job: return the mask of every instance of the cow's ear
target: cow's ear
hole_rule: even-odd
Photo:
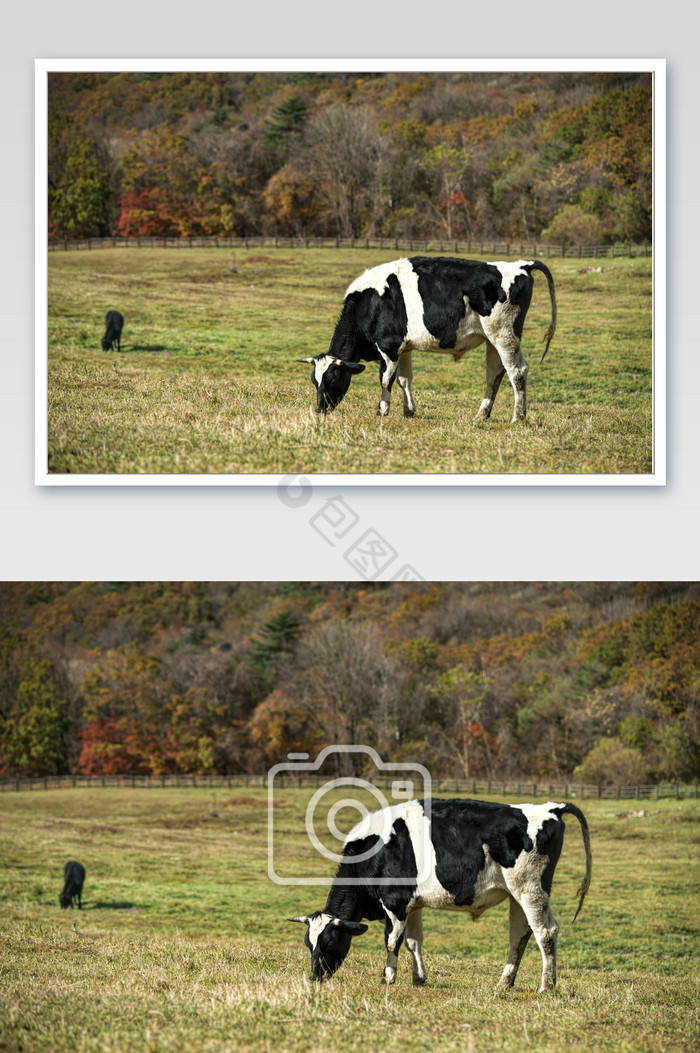
[[[341,364],[346,370],[354,374],[358,374],[365,370],[366,366],[362,363],[342,362],[338,359],[337,364]]]
[[[356,935],[360,935],[368,931],[368,926],[362,923],[349,921],[344,921],[337,918],[332,923],[343,931],[355,936]]]
[[[286,919],[291,922],[295,922],[304,923],[308,925],[311,919],[307,916],[300,916],[298,917],[290,918]]]

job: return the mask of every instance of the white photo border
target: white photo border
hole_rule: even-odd
[[[84,59],[35,59],[35,486],[278,486],[280,474],[52,474],[48,473],[48,224],[47,178],[48,162],[48,74],[55,72],[288,72],[454,72],[636,72],[653,74],[653,231],[652,286],[653,322],[652,349],[652,472],[647,474],[444,474],[434,473],[388,474],[310,474],[304,477],[320,486],[605,486],[664,486],[666,482],[666,62],[665,58],[513,59],[413,59],[319,58],[179,59]]]

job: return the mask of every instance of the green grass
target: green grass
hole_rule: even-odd
[[[489,423],[473,423],[484,391],[484,351],[476,348],[456,364],[450,356],[414,353],[415,418],[403,419],[399,387],[394,390],[390,417],[378,419],[379,377],[373,363],[355,380],[339,409],[325,418],[317,416],[310,367],[294,360],[327,350],[347,285],[362,269],[387,259],[388,253],[377,250],[268,250],[255,254],[230,250],[117,249],[49,254],[48,467],[49,473],[438,473],[638,474],[652,471],[651,259],[603,260],[598,274],[577,259],[551,260],[560,312],[557,333],[545,361],[540,365],[542,339],[551,315],[546,281],[538,274],[524,333],[524,351],[530,365],[527,422],[512,426],[513,390],[504,380]],[[122,354],[101,352],[105,312],[114,306],[126,316]]]
[[[585,862],[578,825],[571,818],[553,889],[553,908],[560,924],[557,989],[553,994],[537,995],[542,961],[534,942],[528,946],[514,990],[496,997],[494,989],[507,955],[507,906],[492,908],[476,925],[461,913],[424,912],[427,986],[413,989],[409,954],[401,951],[397,984],[389,989],[379,984],[384,962],[382,926],[373,922],[332,981],[322,985],[308,983],[309,961],[301,926],[286,923],[285,918],[323,906],[325,889],[278,886],[267,879],[267,812],[265,791],[184,789],[121,790],[96,788],[2,795],[0,833],[0,1049],[9,1053],[48,1051],[118,1051],[339,1050],[539,1050],[689,1051],[699,1048],[697,878],[700,809],[695,801],[644,802],[644,815],[623,802],[583,802],[593,838],[593,885],[576,925],[571,922]],[[304,832],[304,813],[311,791],[288,789],[276,800],[275,821],[284,855],[306,873],[319,865]],[[59,909],[63,863],[74,857],[87,868],[83,911]],[[332,864],[322,863],[320,873],[331,875]]]

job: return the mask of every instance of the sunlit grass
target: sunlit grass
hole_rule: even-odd
[[[550,261],[557,286],[559,322],[555,340],[541,365],[541,340],[549,320],[549,298],[544,280],[537,281],[524,335],[524,350],[530,364],[527,422],[512,426],[513,391],[504,380],[490,422],[474,424],[484,385],[484,354],[480,348],[455,364],[449,355],[414,354],[415,418],[403,419],[400,390],[395,390],[389,419],[376,418],[379,389],[376,366],[369,364],[335,414],[317,418],[309,366],[295,360],[327,349],[348,281],[359,271],[387,257],[377,250],[268,250],[260,255],[232,254],[230,250],[182,250],[133,249],[49,254],[49,471],[56,473],[455,473],[638,474],[652,471],[651,260],[605,260],[600,274],[571,259]],[[126,316],[121,354],[101,352],[100,343],[106,310],[114,306]]]
[[[493,991],[507,954],[507,907],[493,908],[476,925],[460,913],[425,911],[426,987],[410,986],[410,957],[402,950],[396,987],[379,986],[384,959],[382,925],[372,923],[331,983],[318,985],[308,982],[309,962],[301,927],[284,919],[324,905],[325,889],[275,885],[267,877],[267,801],[264,789],[221,791],[186,789],[122,790],[94,788],[3,795],[0,831],[0,1048],[12,1052],[230,1050],[348,1050],[365,1049],[412,1050],[693,1050],[697,1048],[699,963],[696,894],[700,810],[696,801],[645,802],[643,810],[622,808],[614,802],[582,801],[592,830],[593,886],[575,926],[571,922],[584,860],[578,824],[570,820],[553,891],[553,907],[560,924],[557,992],[539,997],[540,956],[533,942],[527,949],[515,989],[499,996]],[[303,826],[310,790],[286,789],[276,802],[275,827],[287,854],[305,868],[313,866],[314,856]],[[82,911],[58,909],[62,867],[67,858],[81,859],[87,870]],[[319,874],[331,876],[332,865],[317,859]]]

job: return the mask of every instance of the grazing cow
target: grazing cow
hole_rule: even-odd
[[[59,895],[59,901],[62,909],[66,909],[74,906],[73,900],[77,897],[78,904],[78,908],[82,910],[81,903],[81,896],[83,885],[85,878],[85,869],[79,862],[71,861],[66,863],[64,870],[64,886],[63,890]]]
[[[455,361],[480,344],[486,341],[486,390],[476,420],[487,420],[503,376],[507,373],[515,392],[513,422],[525,418],[527,364],[521,352],[522,331],[533,290],[532,270],[540,270],[547,278],[551,303],[551,321],[545,336],[544,358],[556,328],[556,304],[553,277],[545,264],[537,260],[489,263],[450,258],[407,257],[366,270],[346,290],[342,311],[327,353],[297,361],[313,363],[312,380],[317,390],[317,413],[335,409],[347,392],[353,375],[366,369],[359,359],[379,362],[381,393],[378,413],[383,416],[389,413],[391,388],[396,378],[404,393],[403,416],[410,417],[416,412],[411,390],[412,350],[451,353]]]
[[[121,313],[114,310],[109,310],[106,316],[106,331],[102,341],[102,351],[111,351],[115,342],[119,351],[121,351],[120,343],[120,339],[124,323],[124,319]]]
[[[476,919],[488,908],[508,898],[510,914],[510,954],[497,988],[512,988],[528,938],[533,933],[542,954],[543,967],[540,992],[555,986],[558,926],[549,904],[553,877],[562,848],[565,828],[562,815],[573,814],[581,825],[587,869],[577,893],[579,899],[575,920],[590,885],[591,857],[588,827],[582,812],[571,803],[522,804],[515,806],[470,800],[432,799],[428,813],[423,801],[412,800],[369,814],[347,835],[340,864],[323,910],[288,920],[307,924],[305,941],[311,952],[313,981],[328,978],[339,968],[349,951],[352,937],[368,931],[361,919],[384,921],[387,959],[382,982],[395,982],[399,948],[404,939],[413,959],[413,984],[422,985],[427,977],[422,956],[422,908],[463,909]]]

